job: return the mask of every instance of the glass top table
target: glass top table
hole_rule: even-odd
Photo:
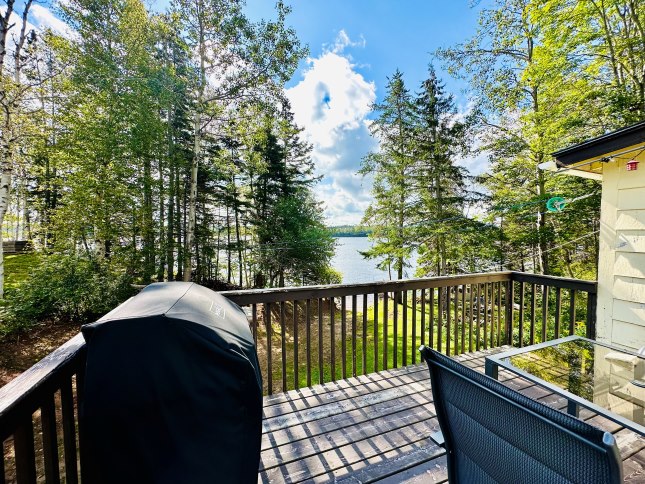
[[[645,436],[645,357],[579,336],[567,337],[487,356],[485,361],[486,375],[498,379],[499,366],[509,371],[565,397],[568,401],[567,412],[577,416],[580,407],[585,407],[640,434]]]

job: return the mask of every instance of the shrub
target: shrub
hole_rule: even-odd
[[[112,309],[132,295],[134,291],[131,278],[124,274],[116,273],[106,264],[75,256],[49,256],[42,261],[19,287],[8,291],[3,321],[0,325],[0,336],[29,328],[42,321],[84,323],[91,322]]]

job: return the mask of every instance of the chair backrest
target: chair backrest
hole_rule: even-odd
[[[430,369],[434,405],[444,439],[447,453],[449,482],[454,483],[544,483],[618,483],[622,481],[622,463],[613,435],[596,428],[578,419],[542,404],[427,347],[421,347],[420,350]]]

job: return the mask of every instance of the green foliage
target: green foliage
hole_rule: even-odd
[[[478,31],[463,43],[437,52],[452,74],[468,81],[471,86],[480,151],[488,155],[492,167],[480,179],[491,195],[488,221],[498,226],[504,235],[495,240],[501,253],[500,267],[575,277],[594,276],[598,251],[597,236],[599,226],[600,188],[599,183],[570,176],[553,176],[537,168],[541,163],[550,159],[551,152],[645,118],[645,77],[644,63],[645,39],[642,28],[645,11],[643,2],[613,0],[600,2],[593,0],[497,0],[481,8]],[[562,213],[547,213],[546,201],[555,195],[570,200],[583,195],[593,196],[568,205]]]
[[[60,37],[53,33],[34,36],[35,63],[29,72],[38,88],[29,105],[33,133],[21,139],[21,171],[11,206],[20,207],[22,215],[13,215],[30,235],[34,246],[53,254],[80,254],[112,272],[131,274],[134,282],[146,284],[156,280],[190,279],[204,283],[223,282],[252,287],[268,270],[267,285],[285,278],[291,283],[335,279],[328,271],[330,241],[320,224],[322,215],[310,193],[315,181],[310,146],[302,141],[283,87],[307,52],[286,22],[291,8],[278,1],[274,18],[255,22],[246,17],[242,0],[173,0],[164,14],[155,13],[140,0],[71,0],[57,7],[57,14],[76,35]],[[297,230],[284,223],[279,238],[269,233],[274,214],[278,221],[288,199],[301,206],[307,215],[296,220]],[[282,252],[275,260],[263,254],[287,243],[297,247],[303,241],[311,253]]]
[[[0,326],[0,335],[27,329],[42,321],[69,321],[79,323],[88,323],[103,315],[134,294],[131,277],[125,274],[112,271],[108,266],[89,259],[73,256],[51,256],[43,259],[40,265],[33,269],[29,277],[18,287],[8,292],[4,320]]]

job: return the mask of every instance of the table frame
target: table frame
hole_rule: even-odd
[[[510,363],[502,360],[510,357],[571,341],[579,340],[606,347],[613,350],[643,358],[643,356],[636,353],[583,337],[573,335],[565,337],[492,355],[486,356],[485,361],[485,371],[486,375],[498,380],[499,366],[519,376],[566,398],[567,402],[567,413],[578,417],[580,407],[584,407],[609,419],[645,437],[645,426],[639,424],[614,413],[609,410],[572,393],[514,366]]]

